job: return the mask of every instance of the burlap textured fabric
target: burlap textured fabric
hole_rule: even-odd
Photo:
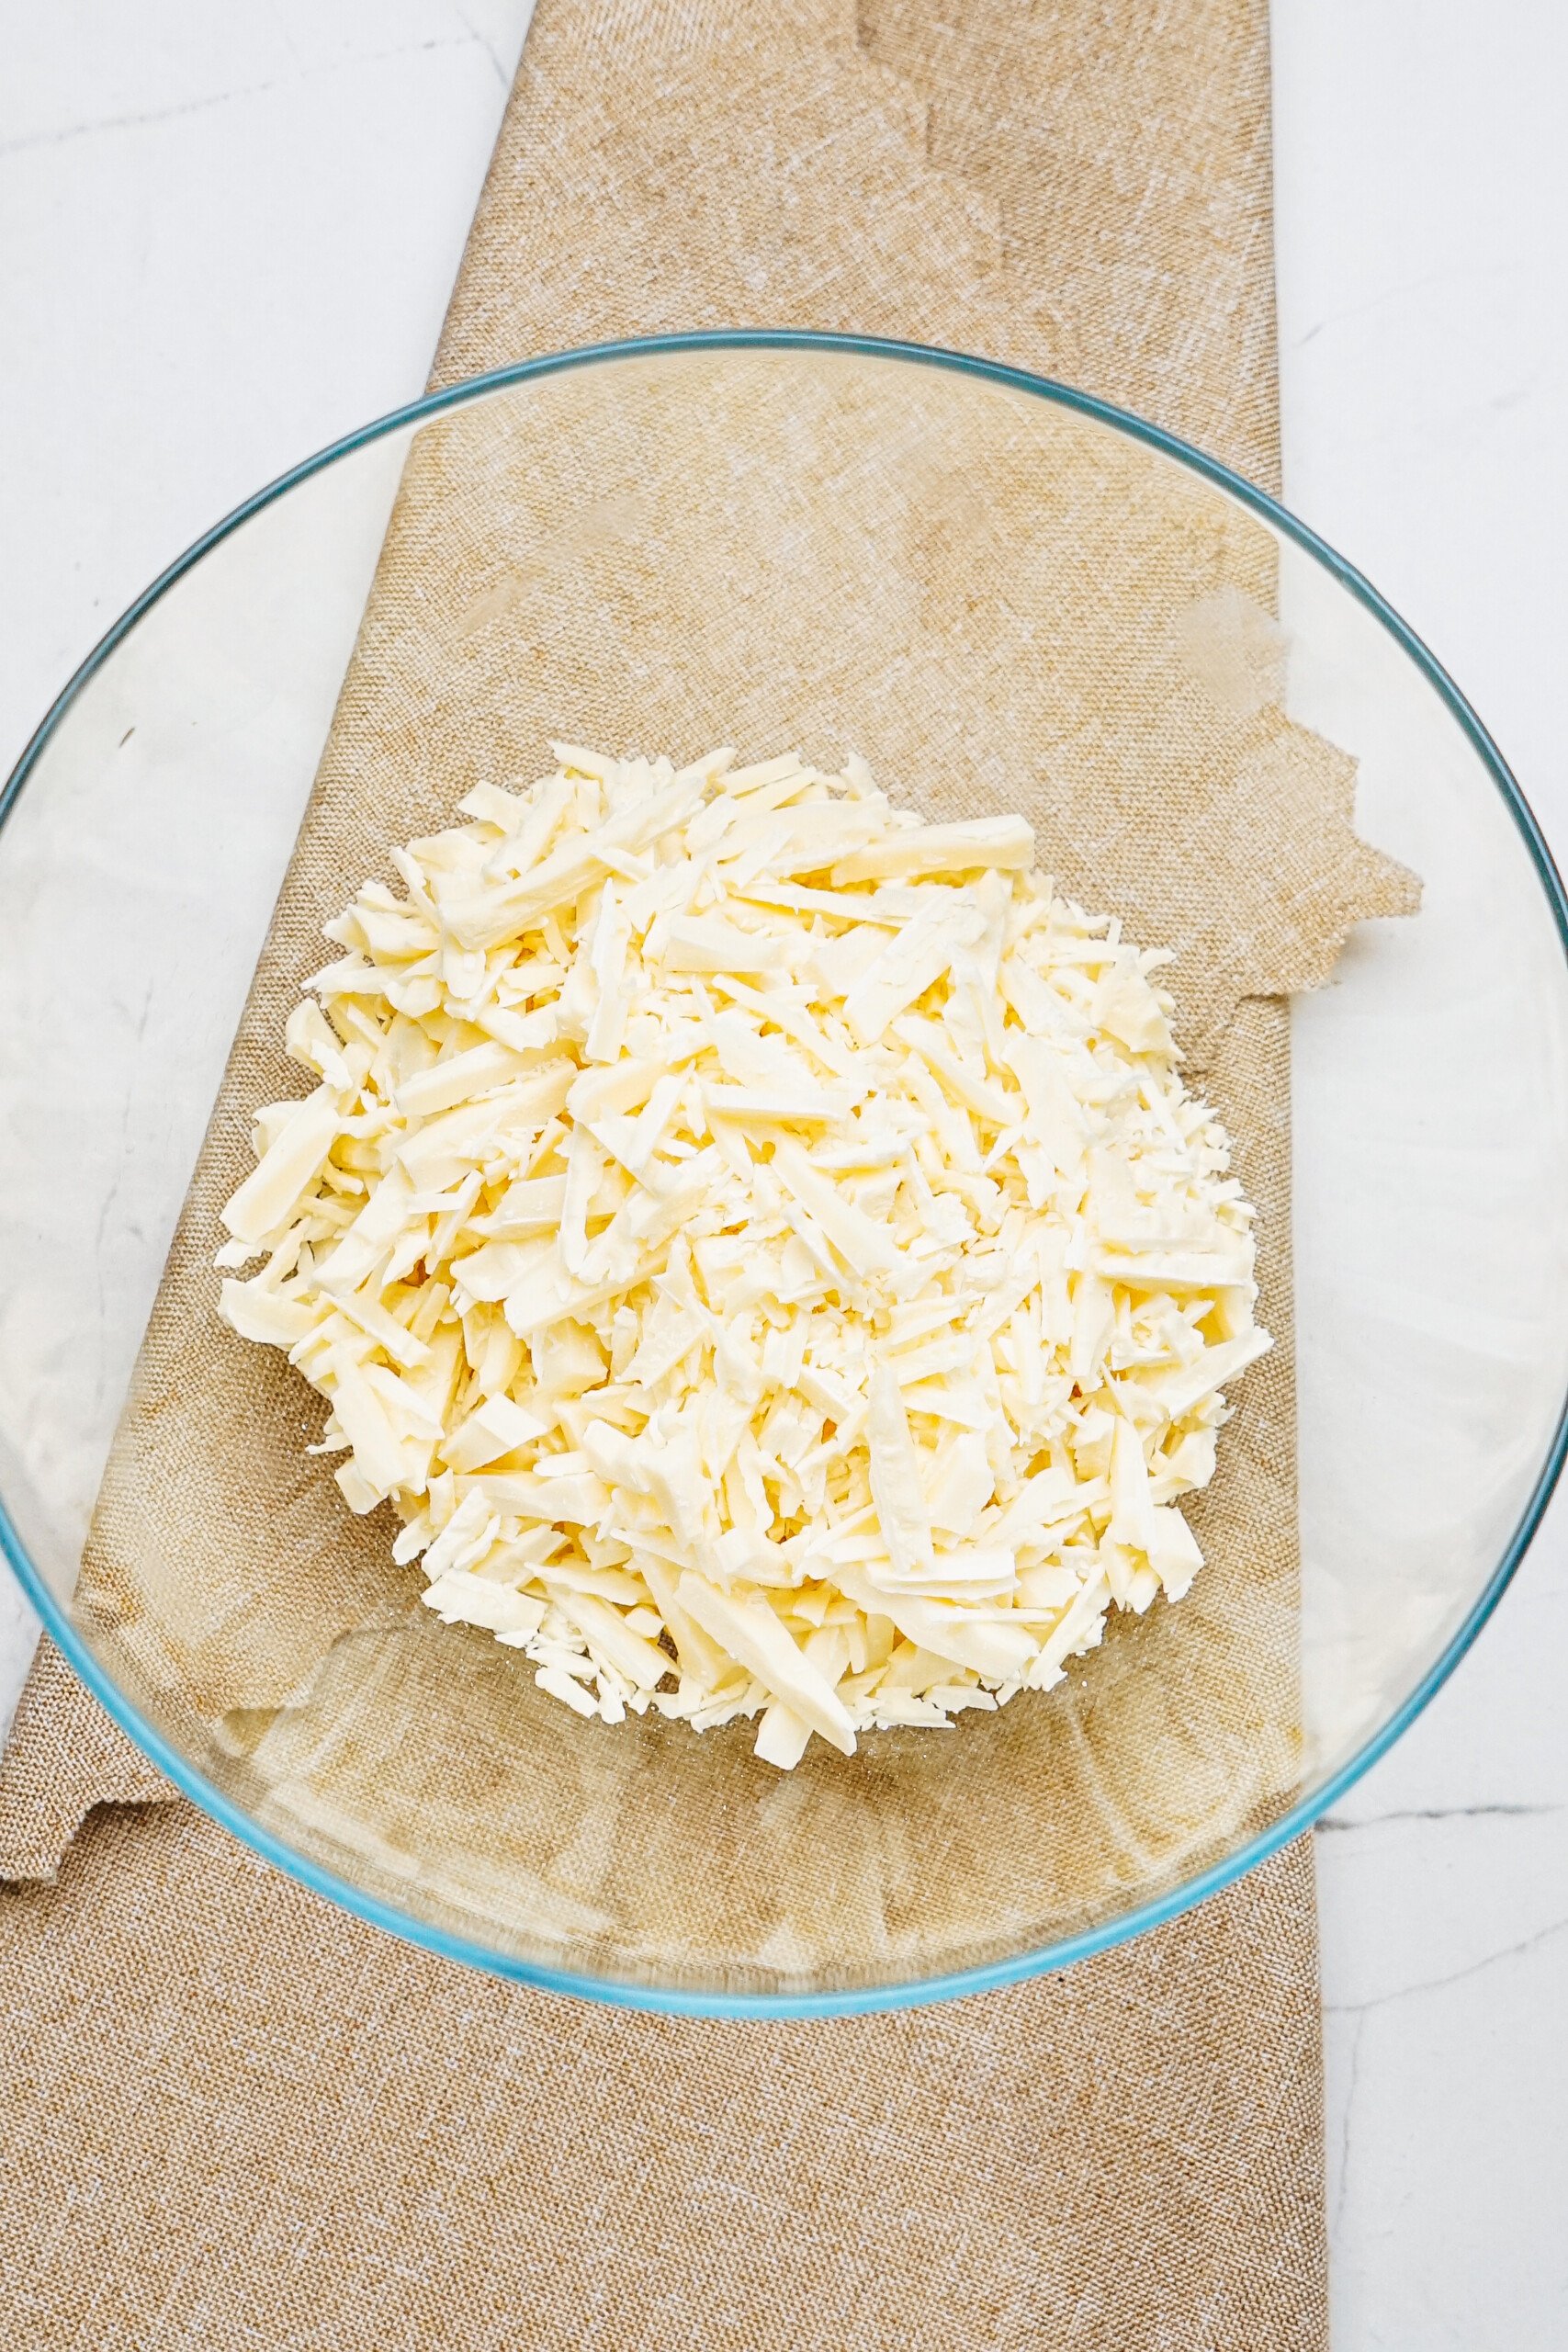
[[[75,1842],[56,1890],[4,1898],[6,2182],[0,2221],[7,2345],[143,2352],[1273,2352],[1325,2343],[1320,2119],[1309,1862],[1299,1850],[1173,1930],[1044,1984],[901,2016],[750,2026],[622,2016],[468,1975],[383,1939],[289,1886],[186,1805],[101,1813]]]
[[[17,1709],[0,1770],[5,1876],[15,1881],[50,1880],[82,1821],[96,1804],[159,1802],[172,1793],[163,1775],[123,1736],[45,1637]]]
[[[54,1886],[6,1899],[15,2162],[3,2249],[28,2343],[436,2344],[880,2347],[897,2345],[1316,2346],[1325,2327],[1314,1936],[1307,1861],[1291,1855],[1186,1921],[1054,1983],[911,2017],[811,2027],[695,2025],[611,2017],[460,1976],[365,1933],[272,1876],[183,1805],[91,1822]],[[807,0],[765,17],[721,6],[592,9],[542,0],[440,351],[442,379],[564,342],[708,322],[855,327],[989,351],[1133,401],[1268,480],[1274,469],[1263,10],[1254,0],[1193,7],[1121,33],[1094,7],[847,7]],[[1285,1014],[1255,992],[1319,978],[1348,921],[1404,903],[1402,882],[1352,843],[1348,775],[1272,729],[1262,764],[1237,756],[1220,927],[1188,926],[1188,963],[1223,979],[1198,1008],[1211,1089],[1232,1118],[1269,1238],[1268,1314],[1289,1332]],[[280,1000],[343,873],[401,831],[364,763],[397,746],[367,678],[397,681],[399,595],[440,556],[454,490],[438,436],[411,471],[377,600],[150,1343],[148,1378],[178,1384],[177,1352],[159,1346],[202,1273],[211,1218]],[[1214,1502],[1256,1555],[1263,1725],[1289,1734],[1292,1435],[1287,1349],[1248,1404],[1246,1476]],[[112,1754],[54,1782],[47,1744],[62,1736],[43,1665],[6,1758],[6,1788],[32,1807],[10,1866],[42,1877],[88,1804],[146,1793]],[[127,1558],[153,1563],[178,1536],[177,1518],[150,1519],[146,1420],[110,1467],[87,1588],[111,1611]],[[1213,632],[1166,653],[1245,733],[1257,634],[1222,600]],[[280,1657],[274,1690],[223,1688],[221,1657],[183,1662],[214,1711],[265,1704],[292,1687],[299,1660]],[[1275,904],[1276,816],[1295,811],[1286,922],[1229,922],[1250,869],[1254,909]],[[1118,827],[1079,827],[1089,875],[1116,877]]]

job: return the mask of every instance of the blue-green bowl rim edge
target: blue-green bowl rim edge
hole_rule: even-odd
[[[413,1918],[298,1853],[229,1800],[144,1718],[101,1666],[30,1559],[0,1496],[0,1549],[58,1649],[118,1725],[181,1792],[265,1860],[345,1911],[416,1946],[511,1981],[626,2008],[716,2018],[828,2017],[900,2008],[976,1994],[1059,1970],[1169,1921],[1240,1878],[1311,1826],[1388,1750],[1447,1680],[1493,1613],[1538,1529],[1568,1453],[1567,1396],[1542,1466],[1512,1538],[1464,1620],[1393,1715],[1324,1782],[1232,1854],[1151,1902],[1071,1939],[981,1967],[887,1985],[773,1994],[691,1991],[583,1975],[518,1959]],[[355,449],[500,390],[605,361],[706,350],[818,350],[932,366],[1024,391],[1094,419],[1174,459],[1225,492],[1314,559],[1383,626],[1440,697],[1491,775],[1534,863],[1568,961],[1568,896],[1533,811],[1489,731],[1432,651],[1360,572],[1278,501],[1220,461],[1134,413],[1050,378],[964,354],[898,340],[790,330],[716,330],[581,346],[484,372],[389,413],[309,457],[247,499],[190,545],[120,616],[75,671],[28,741],[0,794],[2,827],[51,736],[79,694],[147,612],[219,543],[288,492]]]

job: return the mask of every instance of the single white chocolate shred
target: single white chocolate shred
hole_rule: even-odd
[[[1183,1088],[1155,956],[1055,895],[1020,818],[928,825],[889,805],[859,759],[829,776],[792,754],[739,770],[726,750],[684,769],[558,745],[558,770],[522,793],[479,783],[461,803],[466,822],[392,853],[403,894],[369,881],[328,933],[345,952],[309,984],[286,1037],[317,1090],[257,1114],[257,1167],[227,1205],[220,1268],[264,1267],[222,1285],[221,1313],[241,1336],[282,1348],[330,1406],[322,1443],[351,1510],[394,1504],[399,1561],[422,1558],[429,1607],[527,1653],[542,1688],[587,1717],[655,1709],[698,1728],[758,1716],[757,1754],[789,1768],[815,1734],[849,1755],[865,1729],[929,1724],[1051,1684],[1100,1639],[1107,1610],[1181,1598],[1202,1561],[1177,1499],[1211,1478],[1226,1385],[1269,1343],[1255,1324],[1251,1224],[1219,1125]]]

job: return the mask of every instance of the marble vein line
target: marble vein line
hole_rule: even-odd
[[[1325,2014],[1361,2017],[1370,2012],[1428,1992],[1439,1991],[1475,1976],[1505,1962],[1518,1959],[1551,1943],[1568,1930],[1568,1916],[1564,1916],[1515,1942],[1493,1951],[1455,1971],[1393,1989],[1359,2001],[1325,2001]]]
[[[504,81],[504,72],[490,42],[457,11],[466,28],[462,33],[371,51],[332,61],[325,65],[204,95],[161,107],[72,124],[0,142],[0,161],[28,151],[59,146],[104,132],[144,128],[212,110],[222,106],[400,58],[436,51],[477,48],[484,53]]]

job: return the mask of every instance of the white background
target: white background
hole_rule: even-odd
[[[0,764],[7,764],[70,670],[134,593],[203,527],[287,464],[422,389],[524,32],[529,0],[280,0],[244,8],[201,0],[0,0]],[[1568,15],[1558,0],[1274,0],[1278,238],[1287,500],[1373,577],[1453,671],[1495,732],[1560,851],[1568,847],[1562,681],[1568,608],[1556,553],[1568,518],[1568,149],[1562,134]],[[1419,1724],[1320,1831],[1335,2352],[1554,2352],[1568,2332],[1568,1756],[1560,1728],[1568,1630],[1568,1520],[1559,1509],[1476,1652]],[[0,1595],[0,1720],[23,1672],[30,1633],[8,1587]]]

